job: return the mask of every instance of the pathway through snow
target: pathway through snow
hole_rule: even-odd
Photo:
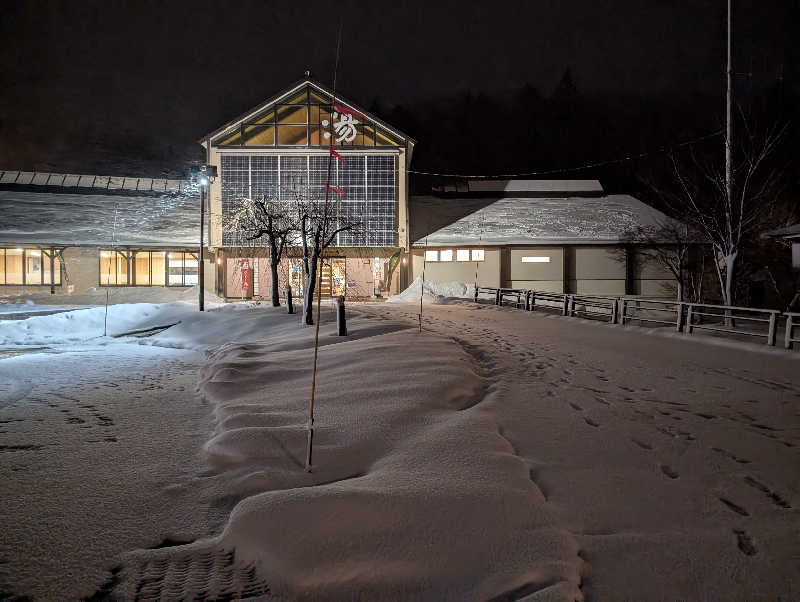
[[[800,566],[797,562],[797,543],[800,532],[800,366],[797,356],[721,347],[704,342],[647,335],[646,331],[470,303],[424,307],[423,329],[450,337],[500,379],[494,397],[486,404],[515,451],[530,467],[530,477],[544,493],[548,508],[560,517],[558,523],[577,538],[585,562],[582,590],[588,599],[719,599],[732,600],[800,598]],[[386,319],[417,321],[418,306],[366,306],[360,311]]]

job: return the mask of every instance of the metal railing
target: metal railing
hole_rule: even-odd
[[[556,293],[523,289],[481,287],[475,290],[475,301],[480,293],[493,295],[495,305],[502,306],[507,305],[531,311],[541,308],[552,310],[557,309],[563,316],[601,319],[610,323],[625,325],[631,322],[661,326],[672,326],[679,332],[691,334],[696,330],[703,330],[729,336],[741,336],[763,338],[768,346],[775,346],[780,320],[785,319],[784,347],[789,349],[800,340],[794,331],[800,324],[800,313],[782,312],[775,310],[682,302],[653,299]]]
[[[785,349],[790,349],[793,347],[793,343],[800,343],[800,338],[794,338],[794,328],[800,326],[800,313],[785,312],[786,319],[784,343]]]

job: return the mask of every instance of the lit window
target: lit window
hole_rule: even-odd
[[[524,256],[520,259],[522,263],[550,263],[550,256]]]
[[[456,257],[457,261],[461,262],[462,261],[469,261],[470,254],[468,249],[458,249],[456,252]]]
[[[472,249],[471,254],[472,261],[483,261],[484,259],[484,250],[482,249]]]
[[[425,255],[425,261],[433,262],[438,261],[438,251],[434,250],[426,250]]]
[[[110,251],[100,251],[100,286],[128,286],[130,281],[129,270],[129,262],[130,254],[126,252]]]
[[[445,262],[449,262],[453,261],[453,251],[451,250],[444,250],[440,251],[440,261]]]

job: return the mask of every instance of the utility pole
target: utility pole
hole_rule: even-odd
[[[204,311],[204,232],[205,210],[205,187],[201,179],[200,192],[201,215],[200,220],[200,239],[199,262],[199,311]]]
[[[732,43],[732,0],[727,0],[727,71],[726,75],[727,83],[726,106],[726,125],[725,148],[725,178],[727,201],[728,206],[732,208],[733,199],[731,154],[732,144],[732,106],[733,84]]]

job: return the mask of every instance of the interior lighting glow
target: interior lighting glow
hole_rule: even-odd
[[[440,251],[440,261],[445,262],[449,262],[453,261],[453,251],[451,250],[444,250]]]
[[[438,251],[434,250],[427,250],[425,253],[425,261],[428,261],[433,262],[438,261]]]
[[[522,263],[549,263],[551,259],[549,256],[524,256],[520,259]]]
[[[460,262],[465,261],[469,261],[470,259],[470,253],[468,249],[458,249],[456,252],[456,260]]]

